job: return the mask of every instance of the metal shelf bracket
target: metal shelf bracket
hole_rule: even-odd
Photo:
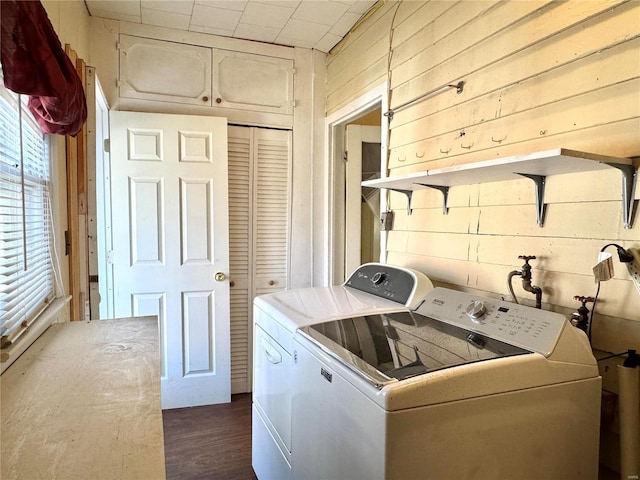
[[[623,216],[624,228],[629,229],[632,227],[635,207],[635,188],[637,181],[638,171],[639,170],[632,165],[628,165],[615,163],[610,163],[604,162],[608,165],[621,171],[622,175],[622,189],[623,211]]]
[[[515,172],[519,175],[530,179],[534,181],[536,189],[537,223],[538,227],[543,227],[545,211],[544,195],[546,176],[542,175],[527,174]]]
[[[447,215],[448,211],[448,197],[449,187],[447,186],[429,185],[430,184],[417,183],[417,185],[421,185],[421,186],[429,188],[438,190],[442,193],[443,197],[443,215]]]
[[[407,198],[407,215],[411,215],[412,211],[412,210],[411,206],[413,190],[408,190],[392,188],[386,187],[390,190],[400,193],[404,194]]]

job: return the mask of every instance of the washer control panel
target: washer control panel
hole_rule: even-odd
[[[426,296],[425,300],[416,313],[467,329],[516,346],[548,356],[551,354],[563,329],[567,323],[566,318],[560,314],[500,300],[480,297],[463,292],[437,287]]]

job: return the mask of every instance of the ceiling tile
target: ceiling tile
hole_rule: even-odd
[[[291,18],[299,20],[328,25],[332,25],[349,9],[347,4],[331,1],[308,0],[302,2],[295,11]]]
[[[234,32],[234,37],[271,43],[275,41],[276,37],[280,33],[280,29],[269,27],[239,23]]]
[[[210,7],[198,4],[194,5],[191,25],[198,25],[218,29],[234,31],[242,14],[240,11]]]
[[[277,6],[282,7],[291,8],[295,9],[300,4],[302,0],[255,0],[256,3],[259,3],[272,6]]]
[[[135,23],[141,23],[141,18],[140,14],[134,15],[129,15],[111,11],[104,11],[94,8],[90,10],[92,16],[109,19],[125,21]]]
[[[228,30],[209,27],[198,25],[193,25],[193,24],[189,27],[189,31],[208,34],[228,37],[232,37],[235,32],[232,30]]]
[[[330,33],[327,33],[319,42],[315,44],[314,48],[321,51],[327,53],[344,37]]]
[[[338,19],[335,23],[330,30],[330,33],[341,36],[342,37],[348,33],[351,28],[359,19],[361,15],[357,13],[347,12]]]
[[[141,9],[157,10],[160,11],[186,15],[191,15],[193,7],[193,0],[182,0],[178,1],[164,0],[141,0]]]
[[[150,9],[142,8],[141,15],[142,23],[152,25],[178,29],[187,30],[189,27],[191,16]]]
[[[291,19],[282,30],[280,35],[287,38],[300,39],[308,41],[314,44],[320,40],[328,31],[329,27],[326,25],[299,20]]]
[[[352,2],[351,8],[350,6],[349,12],[363,14],[369,10],[376,2],[376,0],[356,0]]]
[[[275,28],[283,28],[295,9],[291,7],[285,7],[268,4],[253,2],[249,2],[241,18],[241,22],[245,24],[258,25]]]
[[[85,2],[93,16],[93,10],[103,13],[111,13],[124,16],[135,16],[140,17],[140,1],[125,1],[103,0],[88,0]],[[111,16],[106,18],[112,18]]]
[[[280,35],[275,39],[274,43],[282,45],[291,45],[304,48],[311,49],[315,47],[316,42],[311,41],[306,39],[294,38],[287,37]]]
[[[91,16],[102,18],[159,26],[215,35],[317,49],[323,51],[329,50],[340,38],[344,37],[361,16],[375,4],[375,0],[84,0]]]
[[[196,4],[232,10],[243,11],[248,3],[247,0],[196,0]]]

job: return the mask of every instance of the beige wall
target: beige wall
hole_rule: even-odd
[[[86,63],[90,64],[89,22],[89,16],[83,1],[73,0],[41,0],[49,18],[61,42],[63,49],[65,44],[69,44]]]
[[[393,2],[383,2],[327,56],[327,106],[329,115],[353,101],[375,85],[390,80],[390,104],[394,107],[445,84],[466,81],[462,95],[448,89],[397,113],[390,125],[389,176],[436,168],[561,148],[621,157],[640,157],[640,2],[601,1],[453,2],[447,1]],[[574,295],[593,296],[597,292],[591,270],[602,247],[613,241],[627,248],[640,248],[640,215],[637,211],[632,229],[622,227],[621,173],[613,169],[547,177],[546,192],[547,213],[543,229],[536,225],[534,183],[527,179],[450,188],[448,215],[443,216],[441,192],[424,189],[414,192],[412,216],[406,213],[406,197],[396,193],[389,195],[396,219],[388,240],[388,262],[414,267],[428,274],[437,284],[509,299],[506,283],[507,273],[522,266],[518,254],[537,255],[533,263],[533,283],[543,288],[543,308],[569,314],[579,306]],[[624,266],[615,259],[615,278],[602,284],[593,327],[593,346],[616,353],[640,347],[640,299]],[[616,380],[602,369],[605,389],[616,391]],[[515,282],[517,297],[532,305],[534,299]],[[607,449],[617,441],[603,436],[605,456],[617,458]],[[636,187],[636,200],[640,195],[640,185]]]
[[[464,92],[444,91],[397,113],[391,123],[389,169],[391,176],[443,166],[493,159],[561,147],[621,157],[640,156],[640,90],[639,35],[640,2],[431,2],[387,2],[377,9],[328,55],[327,99],[329,115],[385,79],[390,78],[392,107],[445,84],[465,80]],[[417,267],[442,284],[476,290],[498,296],[507,296],[506,278],[509,271],[521,266],[518,254],[537,255],[533,263],[534,283],[543,287],[545,308],[569,312],[579,305],[573,295],[594,296],[596,291],[591,271],[600,249],[609,242],[640,249],[640,219],[629,230],[622,227],[621,174],[615,169],[593,173],[579,173],[548,177],[546,188],[547,217],[543,228],[536,227],[534,183],[527,179],[450,188],[449,215],[441,215],[441,193],[424,189],[414,194],[412,215],[406,215],[406,197],[391,193],[391,204],[397,217],[389,239],[389,262]],[[640,346],[640,299],[624,266],[615,261],[616,278],[602,285],[594,328],[594,346],[617,351]],[[516,286],[518,297],[531,300],[531,296]]]

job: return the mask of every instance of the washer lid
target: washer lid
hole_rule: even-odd
[[[409,311],[368,315],[331,321],[300,328],[299,332],[377,387],[431,372],[465,364],[516,355],[526,354],[531,352],[472,331]]]

